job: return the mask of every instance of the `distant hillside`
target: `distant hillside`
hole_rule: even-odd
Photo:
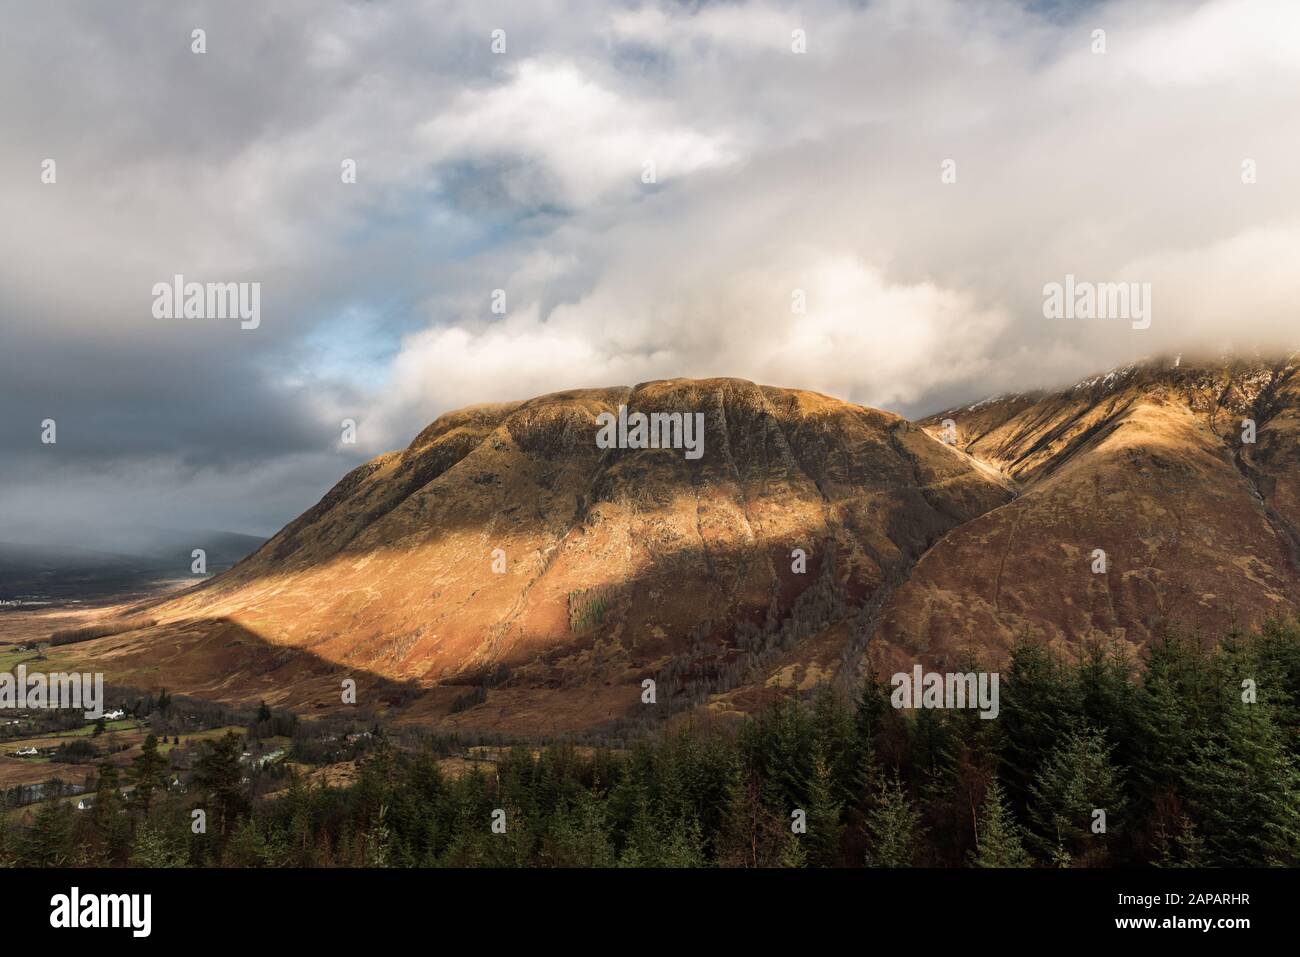
[[[72,599],[91,600],[142,593],[162,582],[191,577],[192,549],[204,548],[209,575],[223,572],[259,547],[266,539],[241,533],[132,528],[115,538],[110,532],[97,534],[96,541],[120,541],[123,551],[107,551],[72,545],[0,540],[0,600],[46,600],[57,603]],[[30,529],[8,529],[30,535]]]

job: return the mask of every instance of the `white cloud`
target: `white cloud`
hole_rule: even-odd
[[[403,443],[411,422],[431,408],[450,409],[472,394],[477,402],[517,399],[565,388],[616,385],[675,375],[698,377],[727,375],[827,392],[881,407],[916,401],[955,374],[976,377],[992,364],[981,347],[1011,322],[1006,313],[982,308],[968,296],[924,283],[910,286],[890,285],[877,270],[850,259],[812,257],[806,262],[770,263],[771,268],[675,284],[669,303],[646,293],[633,274],[616,274],[577,303],[559,307],[545,320],[531,307],[497,322],[467,322],[422,332],[405,341],[391,381],[379,398],[369,428],[374,451]],[[807,313],[791,311],[795,290],[803,290]]]
[[[0,293],[6,305],[0,438],[18,447],[49,408],[121,456],[174,453],[205,462],[215,446],[245,463],[322,448],[320,485],[336,478],[338,418],[356,418],[367,450],[400,446],[442,411],[468,403],[680,375],[733,375],[815,389],[917,415],[986,392],[1069,380],[1159,350],[1295,339],[1291,269],[1300,241],[1300,181],[1290,174],[1300,150],[1300,11],[1282,1],[1115,2],[1042,11],[1012,0],[675,4],[586,0],[388,5],[287,1],[261,16],[201,2],[210,52],[188,53],[189,11],[96,13],[97,5],[18,5],[0,41],[0,87],[11,90],[0,154]],[[149,286],[173,272],[262,281],[264,322],[255,335],[229,336],[211,325],[161,326],[148,318]],[[1119,324],[1051,323],[1041,317],[1041,287],[1066,275],[1152,282],[1155,315],[1146,333]],[[495,319],[486,308],[493,288],[507,289],[510,315]],[[311,343],[350,309],[368,320]],[[41,158],[59,158],[58,186],[38,183]],[[493,28],[508,29],[508,54],[494,57],[488,46]],[[808,315],[790,314],[791,289],[807,289]],[[358,184],[339,183],[342,158],[357,159]],[[660,182],[651,190],[639,181],[645,159],[655,161]],[[807,30],[808,53],[790,52],[790,30]],[[1093,28],[1107,29],[1107,54],[1089,51]],[[940,162],[957,161],[957,184],[940,183]],[[1258,184],[1240,182],[1244,158],[1258,163]]]
[[[419,134],[435,161],[508,158],[540,163],[548,180],[519,179],[513,183],[513,197],[524,204],[556,200],[567,206],[586,206],[605,191],[619,186],[626,195],[640,188],[643,162],[653,161],[658,177],[680,176],[731,162],[736,158],[725,131],[701,132],[675,121],[673,105],[653,102],[647,89],[636,94],[620,93],[584,73],[575,63],[528,59],[510,70],[508,80],[493,87],[463,91],[451,108],[425,124]],[[551,180],[556,185],[551,196],[545,195]]]

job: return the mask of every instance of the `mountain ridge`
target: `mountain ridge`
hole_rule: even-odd
[[[960,663],[976,653],[992,668],[1019,638],[1029,637],[1070,650],[1098,640],[1119,642],[1135,653],[1170,623],[1207,629],[1297,610],[1300,506],[1297,480],[1300,388],[1291,359],[1216,367],[1153,363],[1132,366],[1053,392],[996,397],[917,421],[807,391],[759,385],[735,378],[656,380],[631,386],[567,390],[517,402],[477,405],[440,415],[404,449],[380,455],[351,471],[318,502],[228,572],[149,609],[158,626],[101,640],[121,680],[147,685],[159,646],[184,654],[194,692],[211,694],[240,694],[288,706],[337,709],[339,675],[355,675],[410,719],[455,728],[578,730],[686,710],[745,714],[781,688],[857,681],[864,672]],[[697,463],[670,449],[599,449],[596,416],[624,405],[639,411],[698,411],[706,417],[706,450]],[[1256,444],[1233,446],[1231,421],[1248,411],[1258,413]],[[657,682],[659,710],[648,713],[640,697],[646,678]],[[1097,548],[1106,552],[1106,571],[1092,572]]]
[[[981,634],[983,648],[1005,650],[1025,634],[1067,645],[1106,636],[1142,645],[1170,623],[1205,631],[1258,624],[1267,612],[1294,612],[1300,584],[1299,490],[1296,479],[1300,394],[1295,355],[1273,361],[1236,360],[1217,366],[1174,360],[1137,364],[1035,396],[1010,396],[950,409],[919,421],[932,435],[942,437],[947,427],[955,446],[1015,479],[1021,491],[1016,500],[954,532],[940,554],[922,562],[896,598],[881,634],[886,642],[950,658],[956,651],[949,635]],[[1087,559],[1097,547],[1106,553],[1107,572],[1093,574]],[[996,573],[988,574],[981,561],[991,549],[999,554]],[[1059,578],[1034,573],[1028,565],[1060,568]],[[1253,423],[1255,442],[1244,442],[1246,418]],[[1011,589],[1004,591],[1009,557]]]

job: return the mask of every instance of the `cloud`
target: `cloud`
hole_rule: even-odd
[[[699,170],[724,165],[734,159],[724,134],[700,132],[674,122],[672,104],[660,104],[607,87],[572,63],[532,59],[513,66],[503,84],[462,92],[450,109],[423,125],[418,133],[435,162],[453,162],[506,157],[525,163],[538,176],[517,175],[510,185],[509,200],[526,206],[550,201],[568,207],[585,207],[602,194],[618,186],[629,196],[641,181],[639,174],[647,160],[673,175],[688,175]]]
[[[262,11],[221,4],[9,5],[0,50],[5,135],[0,142],[0,323],[0,446],[5,452],[0,524],[42,502],[50,515],[193,509],[190,523],[272,532],[365,455],[402,445],[438,414],[463,404],[680,375],[732,375],[814,389],[916,415],[1002,389],[1052,385],[1166,349],[1296,345],[1289,268],[1300,243],[1300,184],[1289,172],[1300,149],[1297,17],[1293,4],[1228,0],[1057,5],[985,0],[697,4],[596,2],[394,4],[289,0]],[[262,282],[261,328],[153,320],[149,288],[179,271],[191,278]],[[1043,319],[1042,286],[1065,277],[1152,282],[1153,326]],[[60,420],[58,450],[38,446],[43,417]],[[359,422],[358,446],[338,447],[341,419]],[[58,159],[58,184],[39,182],[42,159]],[[189,52],[194,27],[208,30],[208,53]],[[340,181],[342,160],[356,160],[357,184]],[[491,53],[492,30],[506,30],[507,53]],[[260,501],[221,491],[242,484],[259,489]],[[490,311],[495,289],[507,292],[507,315]],[[1106,30],[1106,53],[1092,52],[1093,30]],[[806,54],[791,49],[794,29],[806,31]],[[1243,161],[1258,169],[1257,183],[1242,183]]]

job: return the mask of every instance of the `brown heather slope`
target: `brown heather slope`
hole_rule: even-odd
[[[1112,372],[1054,394],[1005,397],[939,413],[920,424],[937,437],[946,418],[956,423],[958,448],[1020,484],[1019,497],[952,532],[920,561],[906,584],[893,594],[877,631],[880,664],[957,661],[972,647],[994,661],[1022,634],[1069,646],[1103,636],[1140,644],[1165,624],[1220,633],[1233,624],[1249,627],[1271,614],[1295,613],[1300,598],[1300,380],[1295,357],[1283,361],[1200,364],[1161,360]],[[1242,419],[1257,421],[1257,444],[1242,443]],[[1107,573],[1092,573],[1092,552],[1099,547],[1107,554]]]
[[[711,692],[762,686],[774,672],[795,683],[829,675],[854,651],[856,609],[879,602],[921,554],[948,531],[1011,499],[1006,483],[900,417],[808,392],[765,387],[734,379],[656,381],[629,388],[566,391],[519,403],[469,408],[442,416],[402,451],[383,455],[350,473],[315,506],[230,571],[147,612],[159,626],[82,644],[115,679],[135,685],[292,706],[337,705],[339,676],[356,675],[371,703],[376,695],[409,704],[406,716],[456,726],[530,732],[583,728],[642,714],[641,680],[657,678],[661,712],[706,700]],[[633,411],[703,412],[705,455],[692,462],[679,450],[601,450],[595,445],[596,415],[624,403]],[[452,711],[452,702],[478,684],[488,689],[486,702]],[[807,573],[793,573],[791,551],[807,551]],[[491,570],[495,549],[505,551],[506,572]]]
[[[1140,645],[1168,623],[1218,634],[1300,606],[1300,378],[1294,358],[1281,362],[1149,363],[1090,379],[1062,392],[998,397],[917,423],[810,392],[766,387],[735,379],[658,381],[627,388],[569,391],[517,403],[474,407],[442,416],[402,451],[383,455],[350,473],[316,505],[235,568],[186,593],[127,611],[158,620],[157,626],[51,649],[48,670],[92,661],[114,681],[237,702],[338,709],[340,678],[356,678],[360,704],[442,727],[530,735],[596,729],[698,708],[748,712],[780,686],[810,687],[832,677],[854,680],[862,668],[964,665],[972,655],[995,667],[1022,634],[1072,649],[1099,637]],[[622,403],[637,411],[703,412],[705,455],[692,462],[679,450],[599,450],[595,416]],[[658,708],[641,705],[641,680],[657,679]],[[1257,421],[1258,443],[1241,443],[1241,419]],[[940,442],[944,418],[956,423],[957,447]],[[806,574],[790,569],[795,547],[807,551]],[[1108,554],[1105,574],[1090,570],[1097,547]],[[493,550],[505,551],[506,572],[492,572]]]

